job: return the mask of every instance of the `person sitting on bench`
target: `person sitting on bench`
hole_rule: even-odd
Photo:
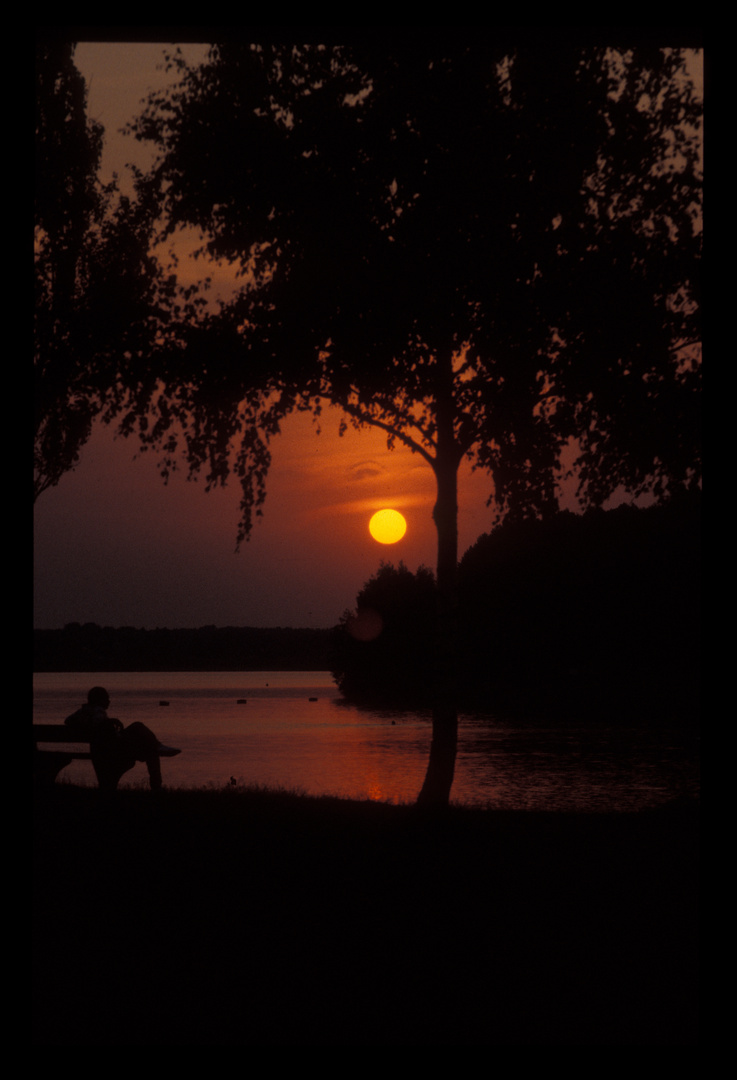
[[[126,727],[118,720],[108,717],[107,712],[111,699],[104,687],[96,686],[88,692],[87,703],[66,719],[65,724],[82,738],[89,741],[93,764],[101,789],[114,790],[123,774],[134,766],[138,760],[147,764],[151,790],[160,790],[162,786],[160,760],[161,756],[175,756],[180,750],[162,745],[152,731],[142,723],[135,722]]]

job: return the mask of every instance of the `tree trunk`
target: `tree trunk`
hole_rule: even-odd
[[[428,769],[418,799],[418,806],[448,806],[453,781],[457,749],[458,726],[456,661],[458,606],[457,582],[458,534],[457,475],[461,456],[454,434],[454,411],[452,359],[450,355],[438,377],[437,415],[438,429],[435,467],[437,498],[433,514],[438,536],[436,657],[432,739]]]

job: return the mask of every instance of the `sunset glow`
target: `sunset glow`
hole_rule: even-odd
[[[369,523],[369,529],[374,539],[383,544],[392,544],[398,542],[405,535],[407,527],[406,521],[402,514],[392,509],[382,509],[374,514]]]

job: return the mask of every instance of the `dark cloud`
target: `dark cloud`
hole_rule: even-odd
[[[349,468],[349,473],[350,479],[356,481],[378,477],[384,475],[386,471],[384,467],[371,460],[367,460],[354,463]]]

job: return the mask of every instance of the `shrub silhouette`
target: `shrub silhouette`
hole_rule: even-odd
[[[422,566],[414,574],[401,562],[398,566],[382,563],[379,570],[364,586],[357,596],[355,611],[346,611],[335,631],[332,672],[343,695],[353,702],[401,707],[431,704],[428,690],[434,654],[435,581],[432,571]]]

